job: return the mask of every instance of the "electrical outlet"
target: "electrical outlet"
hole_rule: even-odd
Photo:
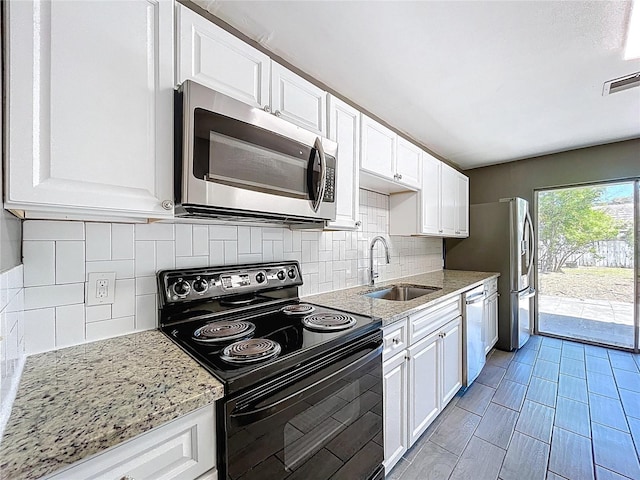
[[[88,274],[87,291],[87,297],[86,302],[87,306],[96,305],[113,304],[115,296],[115,272],[94,272]]]

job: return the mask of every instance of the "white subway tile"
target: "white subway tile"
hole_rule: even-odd
[[[109,261],[104,261],[86,262],[85,266],[86,272],[85,280],[88,280],[88,274],[96,272],[116,272],[116,279],[133,278],[134,276],[134,260],[113,260]]]
[[[237,261],[238,254],[237,241],[224,241],[224,261],[225,265],[230,265],[237,264],[238,260]]]
[[[85,309],[85,317],[87,323],[92,322],[106,320],[112,318],[111,309],[112,306],[109,303],[108,305],[86,306]]]
[[[262,253],[262,227],[251,227],[251,253],[257,254],[258,253]]]
[[[84,296],[85,292],[84,283],[73,283],[75,284],[56,285],[32,287],[27,287],[24,289],[25,295],[25,309],[30,310],[81,303],[84,303]]]
[[[262,261],[267,262],[274,261],[273,246],[273,241],[269,241],[267,240],[262,242]]]
[[[92,341],[104,339],[127,334],[129,333],[133,333],[135,329],[134,321],[134,316],[130,316],[89,323],[86,324],[86,337],[87,341]]]
[[[209,228],[209,240],[237,240],[237,234],[238,234],[236,226],[222,225],[210,225]]]
[[[303,277],[306,281],[306,276],[310,274],[314,274],[319,273],[319,264],[318,262],[314,262],[312,263],[305,263],[301,265],[301,270],[303,274]]]
[[[147,276],[143,277],[136,277],[136,295],[156,294],[157,288],[157,284],[155,276]]]
[[[274,241],[273,242],[273,253],[274,259],[275,261],[279,261],[283,260],[284,254],[284,250],[283,241],[280,241],[276,240]]]
[[[88,261],[99,260],[111,260],[111,224],[105,223],[88,223],[85,225],[86,233],[86,258]]]
[[[116,280],[115,295],[114,302],[112,306],[112,318],[117,318],[130,316],[135,314],[135,279],[126,279],[124,280]]]
[[[24,286],[23,283],[23,263],[3,273],[8,277],[8,289],[20,289]]]
[[[297,231],[292,231],[292,251],[295,252],[301,252],[302,250],[302,245],[301,232],[296,230]]]
[[[289,252],[293,251],[292,246],[292,233],[290,229],[285,229],[283,232],[283,251],[285,252]]]
[[[156,242],[152,241],[135,241],[135,276],[148,276],[156,274],[156,267],[155,263],[156,257],[155,246],[156,248]]]
[[[85,341],[85,308],[83,304],[56,307],[55,312],[56,319],[55,322],[55,332],[56,348],[65,347],[82,343]]]
[[[25,353],[29,355],[55,349],[55,308],[43,308],[24,312],[24,321]]]
[[[157,328],[158,324],[157,315],[156,296],[155,294],[136,296],[136,307],[135,330],[148,330]]]
[[[207,225],[193,225],[193,256],[199,256],[208,255],[209,230]]]
[[[34,286],[55,284],[55,241],[23,241],[24,282],[24,286]],[[8,275],[4,278],[7,285],[6,289],[8,289],[8,282],[9,278]]]
[[[84,240],[84,223],[72,221],[54,221],[32,220],[23,221],[23,240]]]
[[[209,242],[209,266],[224,265],[224,241],[220,240],[214,240]]]
[[[175,224],[175,256],[192,256],[193,236],[192,225],[188,224]]]
[[[134,260],[134,225],[126,224],[112,224],[112,247],[111,258],[114,260]]]
[[[255,263],[263,261],[262,256],[261,254],[238,254],[238,263],[242,264],[247,263]]]
[[[174,241],[156,241],[156,270],[171,269],[175,269],[175,256]]]
[[[238,254],[246,254],[251,253],[251,227],[238,226]]]
[[[281,227],[277,227],[275,228],[263,228],[262,232],[262,236],[263,240],[271,240],[273,241],[278,240],[283,241],[283,233],[284,229]]]
[[[176,268],[188,268],[205,267],[209,265],[209,256],[195,256],[193,257],[176,257]]]
[[[135,224],[135,241],[153,240],[155,241],[164,240],[174,240],[174,224],[148,223],[150,224]]]
[[[83,282],[85,279],[85,242],[79,241],[56,241],[56,284],[62,284]]]

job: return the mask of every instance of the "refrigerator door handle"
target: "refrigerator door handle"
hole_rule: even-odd
[[[521,299],[525,299],[530,298],[536,295],[536,290],[535,288],[531,288],[527,290],[522,292],[519,292],[518,294],[518,298]]]
[[[531,283],[531,271],[533,266],[535,249],[534,246],[534,233],[532,221],[530,214],[527,209],[526,213],[526,217],[528,228],[530,233],[528,242],[529,244],[528,249],[529,247],[529,263],[527,269],[527,277]]]

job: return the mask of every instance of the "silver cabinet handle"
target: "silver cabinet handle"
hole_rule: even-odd
[[[356,227],[360,227],[362,224],[362,222],[360,221],[356,221],[355,224]]]
[[[135,480],[134,477],[133,477],[129,475],[124,475],[126,476],[123,476],[121,480]]]
[[[443,233],[443,230],[442,229],[437,232],[442,233]]]
[[[269,105],[265,105],[263,108],[264,111],[266,112],[270,112],[270,107]]]
[[[282,115],[280,111],[278,110],[277,110],[274,112],[275,116],[280,117]]]
[[[401,180],[402,179],[402,175],[400,174],[398,174],[398,179]]]
[[[393,338],[392,343],[396,345],[399,344],[399,339],[397,338]]]
[[[162,208],[166,210],[172,210],[174,206],[173,202],[170,200],[163,200],[161,204]]]

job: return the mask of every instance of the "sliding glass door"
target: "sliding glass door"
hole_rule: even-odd
[[[536,329],[539,333],[591,343],[637,350],[638,346],[638,180],[622,182],[597,184],[536,191],[537,255],[537,314]]]

